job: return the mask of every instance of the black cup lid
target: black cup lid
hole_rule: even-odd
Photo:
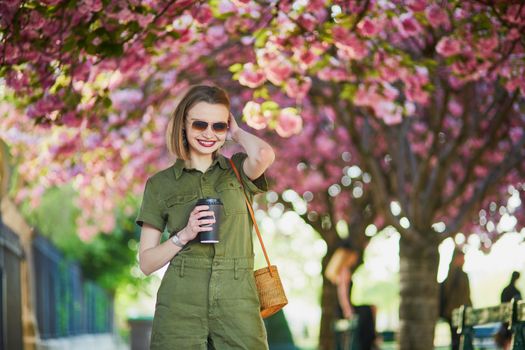
[[[196,205],[223,205],[223,204],[219,198],[201,198],[197,201]]]

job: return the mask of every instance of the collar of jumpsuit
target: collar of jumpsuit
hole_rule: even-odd
[[[223,169],[228,169],[230,166],[227,159],[222,155],[218,154],[216,158],[211,162],[210,168],[213,168],[219,162],[219,166]],[[174,173],[177,180],[182,174],[182,171],[185,169],[190,170],[185,167],[185,161],[181,159],[177,159],[173,167]]]

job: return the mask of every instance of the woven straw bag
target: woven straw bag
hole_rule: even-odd
[[[268,266],[254,271],[254,275],[260,303],[260,312],[262,317],[266,318],[274,314],[284,307],[288,302],[277,268],[277,266],[271,264],[266,251],[254,214],[251,204],[244,190],[244,186],[241,180],[239,173],[232,160],[229,159],[231,165],[242,187],[245,200],[250,214],[266,261]]]

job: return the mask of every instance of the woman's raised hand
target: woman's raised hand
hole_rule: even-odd
[[[232,113],[230,111],[229,119],[228,121],[229,127],[227,139],[229,139],[237,142],[237,135],[240,129]]]

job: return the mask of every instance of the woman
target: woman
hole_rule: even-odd
[[[140,268],[147,276],[170,262],[158,291],[151,337],[151,349],[244,349],[255,350],[268,348],[265,328],[259,313],[259,304],[253,273],[252,225],[243,196],[243,189],[228,161],[219,151],[229,136],[247,151],[233,155],[232,160],[240,173],[248,196],[252,199],[253,195],[268,190],[264,173],[274,160],[275,156],[271,146],[259,138],[239,128],[230,111],[230,103],[227,93],[219,87],[199,85],[190,88],[178,104],[167,130],[167,147],[178,158],[174,164],[147,179],[142,204],[136,222],[142,227],[139,254]],[[219,244],[198,243],[198,233],[212,229],[206,226],[216,222],[213,213],[207,205],[195,206],[197,199],[206,197],[220,198],[224,206],[219,231]],[[165,227],[170,234],[171,239],[159,243]]]
[[[348,239],[341,243],[332,256],[325,270],[325,277],[337,287],[337,296],[338,302],[336,310],[336,318],[341,319],[351,319],[357,314],[357,326],[355,330],[356,339],[351,340],[353,348],[360,350],[368,350],[377,349],[376,341],[375,322],[375,307],[371,305],[352,305],[351,300],[351,293],[353,285],[352,278],[352,274],[362,262],[362,256],[358,249],[355,248],[351,241]],[[347,333],[336,333],[336,349],[344,349],[347,341]]]

